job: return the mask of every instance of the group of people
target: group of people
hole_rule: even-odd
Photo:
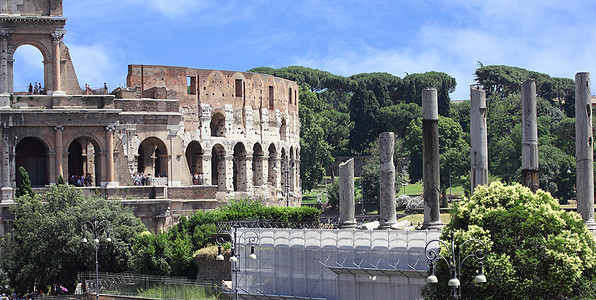
[[[204,183],[203,173],[194,173],[192,179],[193,185],[203,185]]]
[[[133,182],[135,186],[142,186],[151,185],[151,181],[152,179],[151,174],[145,174],[142,172],[138,172],[131,175]],[[162,173],[158,173],[155,178],[163,178],[167,177],[166,175]]]
[[[30,83],[28,87],[28,95],[44,95],[46,94],[45,89],[40,83],[35,82],[35,86]]]
[[[83,175],[74,174],[70,176],[69,180],[69,184],[74,185],[79,187],[86,186],[92,186],[92,176],[89,172],[87,174],[83,176]]]
[[[85,84],[85,88],[84,95],[92,95],[94,94],[90,84]],[[107,84],[108,83],[104,82],[103,92],[104,94],[108,94],[108,89]]]

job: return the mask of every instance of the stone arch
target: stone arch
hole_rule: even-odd
[[[289,187],[291,192],[295,191],[296,167],[295,161],[294,148],[290,146],[289,166],[289,172],[290,170],[289,179]]]
[[[233,158],[233,185],[234,191],[246,191],[247,187],[247,183],[246,156],[246,150],[244,145],[242,142],[238,142],[234,147]]]
[[[71,184],[79,186],[100,186],[100,181],[96,180],[101,177],[101,156],[97,154],[101,153],[101,149],[98,142],[94,139],[86,136],[82,136],[74,139],[70,142],[68,149],[68,179],[65,179]]]
[[[9,78],[8,85],[9,93],[13,94],[16,92],[27,92],[27,87],[21,90],[22,87],[16,87],[14,80],[15,76],[14,69],[14,63],[21,63],[14,57],[18,49],[24,46],[30,46],[35,49],[40,53],[42,57],[42,61],[38,63],[43,64],[43,71],[40,78],[44,81],[38,81],[41,86],[46,87],[51,86],[51,77],[47,76],[51,72],[50,67],[52,66],[48,63],[51,59],[50,52],[44,44],[36,40],[26,39],[28,40],[19,41],[19,43],[14,45],[9,51],[9,62],[8,66],[9,70]]]
[[[45,142],[35,137],[26,137],[17,144],[15,149],[16,153],[15,159],[16,163],[15,174],[15,178],[17,178],[17,185],[20,183],[19,178],[19,169],[22,165],[29,174],[32,187],[42,187],[49,184],[49,167],[48,150],[49,148]]]
[[[288,190],[288,186],[289,176],[288,159],[287,152],[285,148],[282,148],[281,151],[280,163],[281,165],[281,179],[280,177],[281,187],[282,190],[285,194]]]
[[[260,186],[264,184],[263,159],[264,154],[260,142],[259,144],[258,142],[254,144],[253,149],[252,167],[253,175],[253,185],[256,186]]]
[[[193,177],[193,184],[195,185],[204,184],[203,160],[203,156],[204,152],[199,142],[193,141],[188,144],[185,153],[190,173]]]
[[[277,158],[277,153],[275,145],[273,143],[269,145],[268,152],[268,183],[271,183],[274,187],[276,186],[277,174],[277,166],[276,162]]]
[[[220,111],[215,111],[212,116],[210,124],[211,134],[212,137],[224,137],[225,135],[225,115]]]
[[[168,174],[168,152],[164,142],[160,139],[156,137],[149,137],[144,139],[139,146],[138,153],[138,167],[137,172],[157,177],[158,175],[167,176]]]
[[[226,187],[226,173],[225,148],[220,144],[215,144],[212,149],[211,171],[212,181],[212,185],[216,185],[219,191],[225,191]]]

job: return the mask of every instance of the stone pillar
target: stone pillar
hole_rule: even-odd
[[[526,79],[522,85],[522,169],[522,184],[535,192],[539,189],[539,181],[538,146],[537,121],[536,102],[536,85],[534,79]]]
[[[117,182],[115,182],[114,177],[114,140],[113,142],[114,136],[115,126],[111,125],[106,127],[106,176],[106,186],[109,187],[117,186]]]
[[[380,219],[379,229],[387,229],[397,223],[396,214],[396,203],[395,180],[395,167],[393,162],[394,146],[394,132],[384,132],[379,135],[380,169],[379,183],[380,195],[379,217]]]
[[[339,165],[339,207],[340,211],[339,228],[352,228],[356,227],[355,212],[354,178],[354,159],[352,158],[347,161]]]
[[[54,138],[56,155],[55,157],[56,161],[55,167],[56,166],[55,174],[57,176],[55,177],[62,176],[66,183],[67,181],[68,183],[68,178],[65,178],[63,163],[64,146],[63,143],[63,133],[64,127],[62,126],[56,126],[54,127],[55,133],[55,140]]]
[[[212,180],[211,176],[212,172],[211,165],[212,156],[210,151],[205,150],[203,155],[202,156],[202,173],[203,184],[206,185],[210,185],[212,184]],[[199,173],[200,177],[201,179],[201,173],[200,175]]]
[[[486,92],[477,85],[472,85],[470,88],[471,99],[470,108],[470,133],[471,155],[471,193],[473,194],[474,188],[479,185],[488,185],[488,160],[487,137],[487,126],[486,103]]]
[[[224,163],[225,169],[225,174],[222,175],[225,176],[225,189],[227,193],[232,192],[234,191],[233,180],[233,175],[234,177],[233,170],[233,155],[224,155],[225,159]],[[221,172],[219,175],[222,176]]]
[[[254,184],[253,168],[254,170],[253,163],[253,156],[252,149],[251,151],[247,151],[247,154],[245,158],[245,176],[246,180],[245,185],[245,191],[250,192],[254,191],[253,190]]]
[[[5,128],[0,127],[0,137],[2,140],[2,158],[1,167],[2,171],[1,173],[2,177],[2,181],[1,194],[0,202],[4,202],[9,201],[13,199],[13,190],[11,182],[11,175],[10,168],[11,170],[10,157],[10,152],[9,137],[7,133]]]
[[[54,47],[54,58],[53,62],[54,68],[53,73],[53,90],[52,95],[65,95],[65,92],[61,91],[61,72],[60,68],[61,64],[61,52],[60,45],[65,32],[58,32],[51,34],[51,39],[53,43]]]
[[[440,194],[440,169],[439,158],[438,103],[437,92],[436,88],[425,88],[422,92],[422,112],[423,116],[422,120],[423,158],[423,186],[424,208],[424,216],[423,229],[439,229],[443,227],[440,218],[439,200]]]
[[[575,77],[575,105],[576,127],[576,187],[577,209],[589,229],[593,231],[596,230],[596,223],[594,220],[594,194],[593,171],[593,147],[592,110],[590,92],[590,82],[589,73],[577,73]]]
[[[9,80],[10,78],[9,73],[8,63],[9,58],[8,51],[8,40],[9,34],[5,32],[0,32],[0,108],[10,108]]]

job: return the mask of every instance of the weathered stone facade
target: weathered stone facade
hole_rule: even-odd
[[[62,0],[9,0],[0,6],[0,133],[2,141],[0,149],[1,205],[4,209],[11,205],[17,183],[17,171],[20,166],[27,168],[34,186],[39,187],[55,184],[59,175],[69,180],[75,175],[90,178],[85,187],[114,199],[122,199],[137,212],[142,211],[144,222],[152,229],[159,230],[176,221],[177,216],[187,214],[196,209],[214,208],[220,202],[236,197],[251,197],[263,199],[270,205],[301,205],[301,192],[299,183],[300,161],[298,102],[298,86],[295,82],[262,74],[163,66],[129,65],[127,86],[102,95],[82,95],[68,51],[62,40],[66,18],[62,18]],[[44,57],[44,82],[49,95],[29,95],[13,91],[12,55],[18,47],[25,44],[37,47]],[[131,176],[141,172],[154,178],[148,183],[153,187],[136,187]],[[3,212],[6,230],[9,225]],[[127,192],[134,188],[140,188],[137,192]]]

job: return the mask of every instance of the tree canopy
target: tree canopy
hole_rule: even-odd
[[[27,194],[17,198],[10,210],[15,217],[12,231],[4,236],[1,247],[0,266],[7,273],[10,284],[19,294],[41,289],[47,292],[47,287],[63,286],[70,290],[74,290],[78,272],[94,270],[94,248],[91,244],[82,242],[81,226],[84,222],[98,220],[108,220],[111,225],[111,243],[101,241],[99,251],[99,270],[106,272],[122,272],[132,270],[132,255],[130,246],[136,237],[146,227],[128,210],[124,209],[119,201],[109,201],[99,198],[86,198],[74,187],[60,184],[52,186],[47,193],[33,196]]]

